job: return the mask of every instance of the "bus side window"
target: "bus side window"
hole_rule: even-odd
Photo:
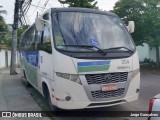
[[[26,31],[22,37],[20,48],[21,49],[32,51],[36,50],[35,49],[35,25],[32,26]]]
[[[38,50],[40,50],[50,53],[52,53],[51,40],[50,32],[49,28],[45,27],[44,32],[42,34],[42,39],[41,43],[38,44]]]

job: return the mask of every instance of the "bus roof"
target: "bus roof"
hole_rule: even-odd
[[[117,15],[111,12],[98,10],[96,9],[85,8],[73,7],[70,7],[66,8],[52,8],[51,7],[52,11],[59,12],[82,12],[91,13],[102,14],[114,16],[118,16]]]

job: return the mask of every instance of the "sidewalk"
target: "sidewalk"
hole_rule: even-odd
[[[41,111],[41,109],[24,86],[21,79],[20,78],[18,74],[16,75],[11,75],[9,74],[9,70],[2,70],[1,68],[0,73],[0,111]],[[10,118],[10,120],[29,120],[50,120],[50,119],[46,117],[44,118]],[[5,118],[6,120],[9,120],[9,118]],[[4,118],[1,118],[0,119],[0,120],[2,119],[4,120]]]

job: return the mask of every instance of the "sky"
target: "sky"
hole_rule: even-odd
[[[45,4],[45,2],[48,0],[32,0],[32,5],[26,15],[26,18],[27,22],[31,25],[35,20],[37,12],[40,14],[44,13],[43,12],[43,8]],[[3,9],[7,11],[7,14],[2,16],[5,18],[3,19],[5,20],[7,24],[12,24],[13,22],[14,6],[15,0],[0,0],[0,7],[2,4],[3,8],[1,10]],[[108,10],[106,11],[112,10],[115,4],[118,0],[96,0],[98,3],[98,7],[102,10]],[[47,9],[53,7],[62,7],[64,6],[57,1],[59,0],[49,0],[49,1],[45,8]],[[38,6],[37,5],[41,7],[35,7]],[[27,1],[29,0],[25,0]],[[35,4],[36,6],[34,6]]]

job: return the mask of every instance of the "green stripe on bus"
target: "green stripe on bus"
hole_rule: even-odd
[[[34,67],[27,62],[25,58],[22,58],[22,63],[24,66],[26,74],[27,74],[28,80],[29,81],[35,86],[38,87],[37,78],[37,69],[38,68]]]
[[[87,72],[100,71],[104,71],[109,69],[110,65],[105,65],[101,66],[94,66],[82,67],[78,67],[78,72]]]

